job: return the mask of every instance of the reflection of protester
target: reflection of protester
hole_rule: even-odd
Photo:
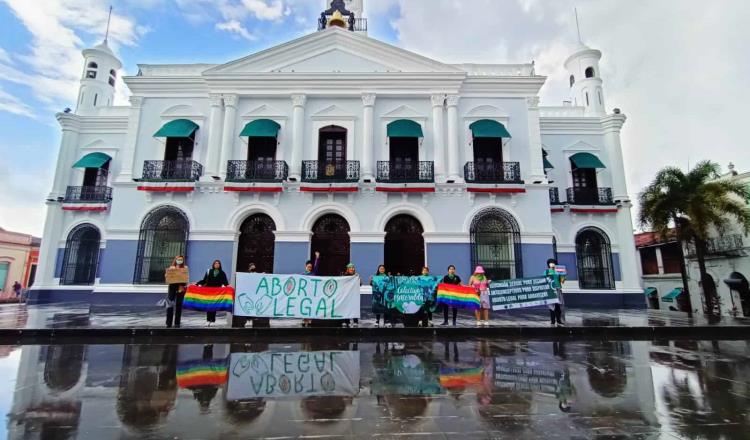
[[[203,279],[195,284],[202,286],[215,288],[228,286],[229,284],[226,273],[222,270],[222,266],[220,260],[215,260],[212,265],[212,266],[205,274]],[[208,326],[211,326],[215,322],[216,316],[216,311],[212,312],[207,312],[207,316]]]
[[[174,283],[168,285],[168,293],[166,303],[166,324],[167,328],[171,328],[174,324],[175,327],[179,328],[181,324],[181,317],[184,298],[185,295],[186,283]],[[178,254],[174,259],[169,269],[174,269],[181,268],[187,269],[184,256]]]
[[[361,277],[356,273],[356,269],[354,263],[349,263],[346,267],[344,274],[346,276],[356,276],[359,280],[359,284],[361,288],[362,282]],[[359,321],[357,317],[352,319],[348,319],[344,322],[348,326],[352,325],[354,328],[358,327]]]
[[[302,275],[309,276],[317,276],[318,274],[320,258],[320,252],[316,251],[314,253],[314,260],[309,260],[305,263],[305,267],[304,271]],[[309,327],[313,321],[311,319],[303,319],[302,327]]]
[[[15,281],[12,287],[12,289],[16,298],[20,297],[22,288],[21,284],[17,281]]]
[[[490,280],[485,276],[485,272],[482,266],[477,266],[469,281],[470,286],[474,287],[479,295],[480,299],[480,310],[475,311],[476,323],[477,326],[489,326],[489,317],[490,303],[489,286]]]
[[[199,386],[189,388],[192,390],[194,399],[198,401],[201,413],[205,414],[209,412],[210,404],[214,397],[217,395],[219,386],[215,385],[199,385]],[[211,361],[213,358],[213,345],[204,345],[202,359],[204,361]]]
[[[372,292],[372,312],[375,316],[375,326],[379,328],[380,324],[381,314],[384,318],[384,323],[386,327],[390,327],[390,322],[388,309],[385,304],[384,292],[380,289],[376,289],[374,280],[371,277],[370,283],[373,288]],[[378,267],[375,277],[382,277],[387,275],[385,266],[381,264]]]
[[[555,372],[557,382],[555,392],[556,397],[559,403],[559,409],[563,412],[570,412],[571,408],[571,403],[570,399],[573,393],[573,389],[570,380],[570,374],[566,367],[565,372]]]
[[[563,326],[563,319],[562,321],[563,311],[562,309],[563,303],[562,284],[564,283],[564,279],[557,272],[555,268],[557,264],[556,259],[547,259],[547,268],[544,273],[545,276],[551,279],[552,283],[552,287],[556,290],[560,303],[549,305],[551,325]]]
[[[448,268],[448,273],[443,277],[442,282],[443,284],[460,285],[461,283],[461,279],[456,273],[456,269],[454,265],[450,265]],[[453,326],[456,326],[457,320],[457,315],[458,309],[455,307],[450,307],[446,304],[442,304],[444,320],[441,325],[445,326],[448,325],[448,321],[449,307],[452,312],[452,322]]]

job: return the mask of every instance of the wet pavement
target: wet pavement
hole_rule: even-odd
[[[163,309],[157,308],[97,307],[82,303],[66,303],[64,304],[29,306],[22,304],[12,304],[0,305],[0,329],[86,328],[165,328],[165,314]],[[736,326],[750,326],[750,318],[723,317],[717,320],[707,320],[702,314],[689,317],[685,313],[654,310],[593,310],[571,309],[566,311],[566,325],[571,327],[592,326],[620,326],[631,327],[648,326],[659,327],[666,326],[683,327],[703,325]],[[493,313],[490,320],[491,326],[532,327],[549,327],[549,319],[546,308]],[[186,310],[183,315],[182,328],[201,328],[206,326],[205,314]],[[369,308],[363,308],[359,327],[375,328],[375,317],[370,313]],[[475,319],[470,313],[461,312],[456,323],[458,327],[475,327]],[[271,320],[271,327],[299,327],[302,321],[293,319]],[[226,314],[218,313],[216,327],[227,327],[230,317]],[[434,315],[433,323],[438,328],[442,322],[442,313]]]
[[[316,341],[282,344],[136,345],[73,345],[0,347],[0,408],[7,416],[4,429],[10,439],[108,439],[361,438],[666,439],[750,439],[750,342],[663,342],[512,342],[479,339],[456,342],[446,341],[359,343],[344,340]]]

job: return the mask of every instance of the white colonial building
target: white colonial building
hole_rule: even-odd
[[[262,272],[299,273],[314,251],[321,251],[323,274],[339,274],[350,260],[362,274],[371,274],[381,262],[394,274],[418,272],[425,263],[437,274],[453,263],[464,278],[476,264],[484,265],[492,279],[533,276],[543,272],[547,258],[555,257],[568,268],[568,304],[645,307],[638,273],[620,139],[625,116],[617,110],[608,115],[599,66],[601,52],[581,44],[564,64],[570,75],[571,101],[560,107],[540,107],[538,94],[546,79],[529,64],[447,64],[368,38],[361,0],[335,1],[321,14],[318,32],[225,64],[140,65],[137,76],[123,78],[131,93],[130,106],[113,106],[114,78],[121,64],[105,43],[86,50],[77,110],[57,115],[63,134],[47,215],[35,301],[54,301],[78,297],[95,303],[152,303],[154,294],[164,292],[163,269],[176,254],[185,254],[195,277],[218,258],[232,274],[254,262]]]

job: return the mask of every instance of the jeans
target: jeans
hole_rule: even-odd
[[[453,325],[455,325],[457,320],[457,315],[458,309],[454,307],[449,307],[448,305],[444,304],[442,305],[443,309],[444,323],[448,323],[449,309],[449,308],[452,309],[452,321]]]
[[[168,300],[174,302],[174,306],[167,308],[166,315],[166,326],[170,329],[173,325],[180,327],[183,303],[185,294],[184,285],[180,284],[170,284],[168,287]]]
[[[559,303],[554,305],[554,310],[550,310],[550,314],[551,324],[562,324],[562,309]]]

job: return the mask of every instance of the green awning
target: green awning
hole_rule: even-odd
[[[649,287],[645,289],[644,290],[644,294],[647,296],[651,296],[657,293],[657,289],[653,287]]]
[[[512,138],[506,127],[502,123],[492,120],[483,119],[472,123],[469,128],[472,129],[473,137],[478,138]]]
[[[278,133],[281,128],[279,124],[274,121],[267,119],[259,119],[247,123],[240,134],[240,137],[277,137]]]
[[[198,129],[198,125],[192,121],[185,119],[177,119],[164,124],[154,135],[154,137],[189,137]]]
[[[591,169],[606,168],[604,164],[599,160],[599,158],[589,153],[576,153],[570,157],[571,162],[575,165],[576,168],[583,169]]]
[[[543,166],[545,170],[550,169],[554,169],[554,167],[545,156],[543,159]]]
[[[683,293],[683,289],[681,288],[676,288],[661,298],[662,302],[674,302],[675,298],[676,298]]]
[[[73,168],[101,168],[112,159],[108,154],[98,152],[88,154],[77,161],[73,166]]]
[[[421,125],[414,121],[401,119],[403,120],[397,120],[392,122],[387,125],[387,137],[411,137],[420,138],[424,137]]]

